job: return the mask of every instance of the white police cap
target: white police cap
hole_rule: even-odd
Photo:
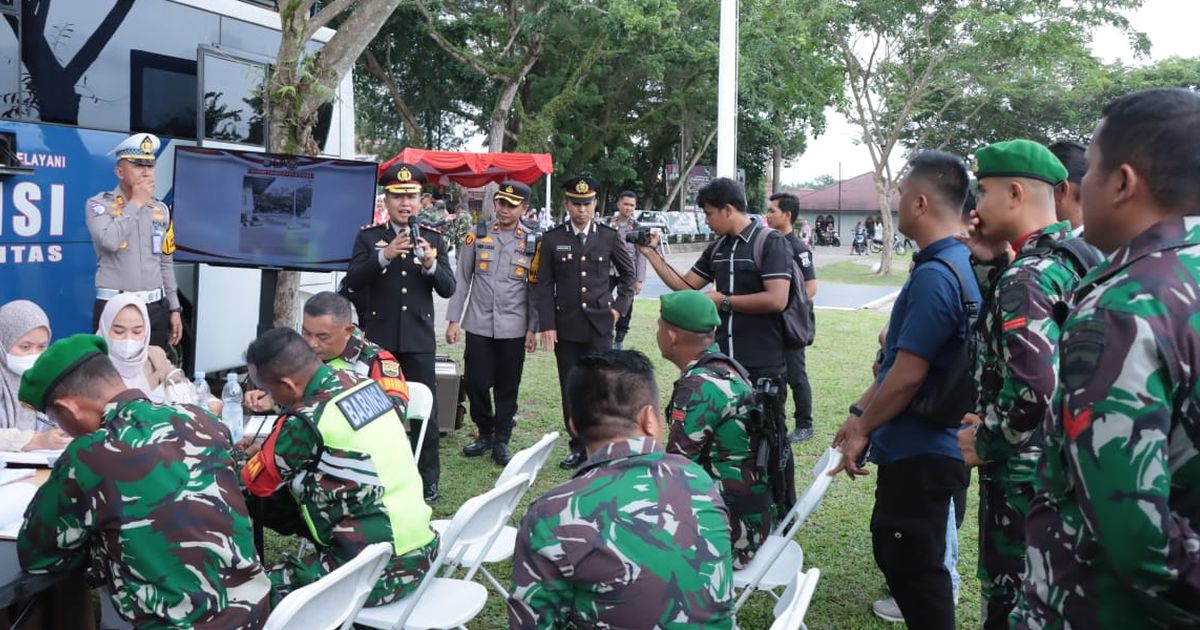
[[[109,153],[116,157],[118,161],[125,159],[137,162],[154,164],[156,158],[156,154],[160,146],[160,141],[155,135],[147,133],[140,133],[129,136]]]

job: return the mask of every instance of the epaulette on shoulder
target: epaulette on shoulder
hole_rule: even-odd
[[[566,223],[561,223],[557,225],[552,227],[545,232],[547,233],[562,230],[566,230]]]
[[[421,229],[439,234],[443,233],[441,229],[436,228],[423,223],[421,223],[420,226]]]
[[[377,223],[365,225],[360,228],[360,231],[366,231],[373,228],[382,227],[387,224],[385,223]]]

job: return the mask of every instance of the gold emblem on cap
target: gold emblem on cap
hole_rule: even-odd
[[[586,180],[581,180],[577,184],[575,188],[577,193],[587,193],[589,190],[589,186]]]
[[[139,146],[142,153],[147,154],[153,154],[153,143],[149,135],[144,136]]]
[[[505,187],[504,192],[509,193],[513,193],[514,191],[513,186],[510,185]]]
[[[410,181],[412,178],[412,174],[410,170],[406,167],[402,167],[397,174],[397,180],[403,182]]]

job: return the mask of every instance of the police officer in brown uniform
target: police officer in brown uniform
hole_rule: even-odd
[[[565,180],[564,189],[568,221],[546,232],[539,244],[533,265],[535,300],[543,347],[555,351],[565,425],[570,433],[566,385],[568,375],[580,358],[589,353],[612,349],[614,324],[629,307],[633,297],[635,274],[633,259],[616,231],[594,220],[598,182],[588,176],[577,176]],[[559,464],[564,469],[575,469],[587,459],[580,439],[572,436],[571,454]],[[609,271],[615,265],[618,277],[616,297],[610,292]]]
[[[472,418],[479,430],[478,438],[464,447],[464,456],[475,457],[489,453],[497,464],[506,465],[511,457],[509,447],[525,355],[534,349],[537,318],[529,283],[530,271],[538,237],[520,222],[531,194],[529,187],[517,181],[501,182],[494,196],[496,218],[490,225],[483,222],[466,234],[459,254],[456,272],[456,290],[447,307],[446,343],[456,344],[465,328],[465,386]]]
[[[360,321],[368,339],[394,354],[407,380],[423,383],[436,395],[434,312],[432,292],[449,299],[455,291],[455,279],[440,232],[425,225],[414,228],[410,224],[418,212],[419,196],[426,177],[416,166],[397,162],[385,170],[378,181],[384,190],[384,203],[388,213],[388,222],[363,228],[356,239],[345,281],[346,287],[359,295]],[[423,479],[426,502],[437,501],[440,471],[437,413],[436,406],[427,426],[422,451],[418,455],[418,468]],[[420,424],[410,427],[410,441],[414,446],[418,441]],[[411,237],[414,229],[418,231],[416,240]]]
[[[86,203],[86,224],[93,241],[97,257],[96,288],[92,327],[96,328],[106,302],[122,293],[136,293],[147,306],[152,344],[165,348],[178,342],[182,335],[182,323],[173,258],[175,248],[171,210],[160,200],[154,197],[156,153],[161,145],[159,139],[152,134],[138,133],[129,137],[112,150],[117,162],[114,172],[119,180],[118,188],[92,196]]]

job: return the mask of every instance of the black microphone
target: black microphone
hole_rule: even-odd
[[[423,249],[417,245],[420,234],[419,230],[420,220],[416,215],[411,215],[408,222],[408,226],[410,231],[410,240],[413,245],[413,255],[418,259],[423,259],[424,255]]]

